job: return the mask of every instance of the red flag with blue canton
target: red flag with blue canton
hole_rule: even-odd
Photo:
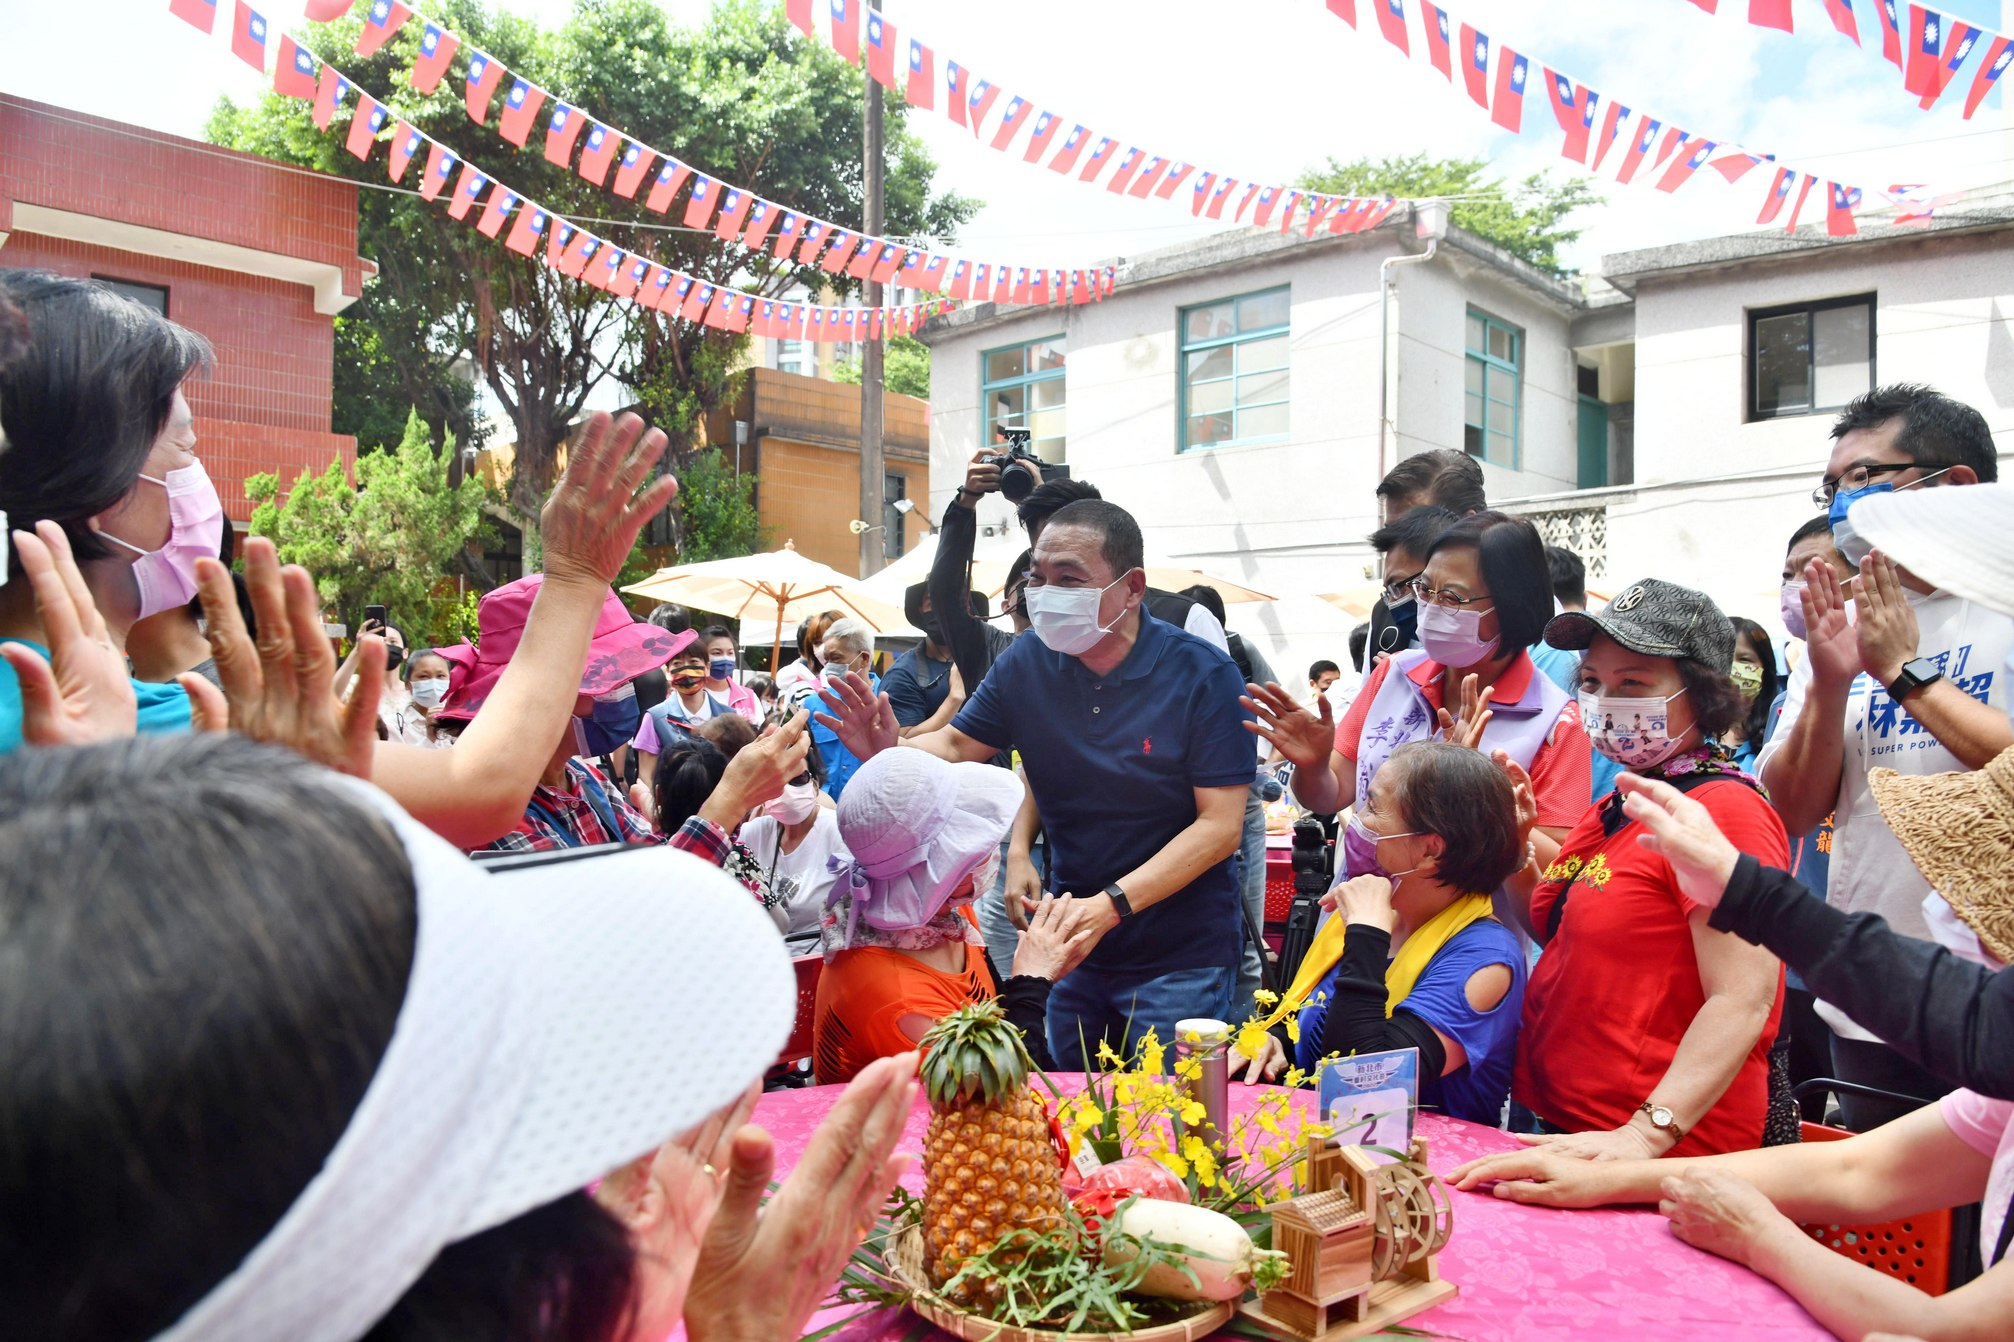
[[[1060,120],[1046,110],[1039,115],[1031,132],[1031,138],[1024,152],[1024,161],[1032,163],[1038,161],[1042,154],[1047,151],[1060,124]]]
[[[1425,0],[1423,7],[1423,24],[1431,65],[1447,79],[1452,80],[1450,24],[1446,12],[1429,0]]]
[[[808,37],[813,36],[812,0],[785,0],[786,19]]]
[[[506,140],[520,147],[525,145],[546,93],[519,76],[514,81],[506,96],[504,110],[499,121],[499,133]]]
[[[845,268],[845,273],[854,278],[864,280],[868,279],[878,250],[883,245],[878,240],[861,235],[858,240],[857,247]]]
[[[873,262],[870,277],[876,283],[886,284],[894,274],[901,262],[903,249],[891,243],[883,243]]]
[[[1829,236],[1840,237],[1854,236],[1858,232],[1853,210],[1861,203],[1862,194],[1859,188],[1828,182],[1827,231]]]
[[[242,0],[235,0],[235,7],[232,42],[232,53],[263,75],[267,34],[266,19]]]
[[[274,91],[283,96],[305,100],[314,99],[316,87],[317,59],[297,44],[290,36],[283,34],[275,67],[273,83]]]
[[[747,225],[743,231],[742,244],[753,251],[762,248],[780,213],[775,206],[760,198],[755,198],[749,212]]]
[[[751,193],[730,188],[723,196],[720,215],[716,221],[714,232],[717,238],[725,241],[737,238],[753,204],[753,197]]]
[[[967,124],[967,91],[965,85],[965,70],[955,61],[947,61],[947,116],[953,123],[962,127]]]
[[[1300,191],[1291,189],[1286,192],[1281,205],[1279,230],[1283,233],[1290,231],[1302,196]]]
[[[577,172],[580,177],[598,186],[603,185],[615,158],[619,137],[616,132],[596,121],[588,128],[585,146],[577,166]]]
[[[678,315],[681,319],[692,322],[698,322],[704,315],[714,296],[714,287],[704,283],[695,283],[687,293],[680,307]]]
[[[1680,147],[1684,152],[1677,156],[1656,184],[1658,191],[1673,192],[1707,162],[1717,144],[1701,135],[1683,140]]]
[[[501,64],[480,51],[472,48],[465,80],[465,102],[469,116],[480,125],[486,122],[489,105],[505,71]]]
[[[913,289],[917,287],[923,270],[924,252],[912,249],[905,252],[899,270],[901,287]]]
[[[909,43],[909,66],[904,98],[910,106],[924,110],[934,110],[934,54],[929,47],[912,38]]]
[[[171,14],[182,19],[206,34],[213,33],[216,14],[216,0],[171,0],[169,7]]]
[[[617,170],[613,190],[619,197],[633,200],[656,158],[655,150],[632,140],[625,148]]]
[[[738,332],[747,330],[754,310],[756,301],[752,295],[742,294],[730,315],[730,329]]]
[[[1823,0],[1827,12],[1837,31],[1851,39],[1857,46],[1860,41],[1852,0]]]
[[[324,64],[320,71],[313,113],[313,118],[319,130],[327,130],[349,87],[347,79],[339,74],[334,67]]]
[[[449,216],[459,221],[465,219],[474,203],[488,184],[488,178],[471,164],[465,164],[450,205]]]
[[[675,277],[671,294],[660,303],[660,311],[675,319],[683,319],[683,307],[698,286],[698,281],[681,273]]]
[[[859,64],[860,59],[860,6],[853,0],[830,0],[831,40],[834,50],[849,63]]]
[[[505,244],[507,248],[529,257],[536,248],[538,240],[547,227],[548,217],[542,209],[527,206],[519,210],[517,219]]]
[[[984,120],[1001,90],[981,77],[973,88],[968,101],[968,115],[969,127],[976,139]]]
[[[858,235],[846,230],[834,229],[830,234],[829,248],[820,264],[822,269],[834,274],[840,273],[852,258],[861,241]]]
[[[459,39],[429,21],[422,35],[419,52],[409,74],[409,82],[416,91],[424,95],[433,93],[443,77],[455,52],[459,46]]]
[[[1794,203],[1789,211],[1785,229],[1786,233],[1794,233],[1797,229],[1802,209],[1817,179],[1809,174],[1801,174],[1801,184]]]
[[[1730,184],[1736,182],[1761,163],[1768,160],[1763,156],[1742,152],[1734,152],[1712,160],[1709,165],[1720,173]]]
[[[1063,145],[1049,163],[1049,168],[1054,171],[1067,174],[1075,164],[1089,138],[1087,127],[1077,124],[1065,139]]]
[[[1129,147],[1127,154],[1106,185],[1108,190],[1114,193],[1123,193],[1132,176],[1138,170],[1145,153],[1136,147]]]
[[[1409,48],[1404,0],[1373,0],[1381,32],[1388,42],[1409,56]]]
[[[1953,21],[1948,34],[1946,54],[1938,70],[1933,89],[1921,98],[1920,107],[1926,109],[1932,107],[1955,79],[1958,72],[1977,44],[1980,33],[1980,29],[1961,21]]]
[[[392,140],[388,166],[390,180],[396,183],[401,181],[411,159],[417,152],[425,137],[409,123],[402,120],[398,123]]]
[[[1909,57],[1905,70],[1905,89],[1921,97],[1931,94],[1936,82],[1944,26],[1942,15],[1912,3],[1909,7],[1910,27]]]
[[[1080,181],[1091,181],[1110,164],[1110,153],[1118,143],[1109,137],[1101,137],[1098,144],[1088,159],[1079,175]]]
[[[1655,118],[1644,117],[1639,120],[1638,131],[1618,170],[1617,181],[1627,185],[1634,177],[1662,127],[1661,121]]]
[[[1632,110],[1611,100],[1605,116],[1601,133],[1595,138],[1593,159],[1591,170],[1597,172],[1608,152],[1620,135],[1631,114]]]
[[[1209,202],[1217,176],[1211,172],[1206,172],[1198,177],[1192,189],[1192,199],[1191,203],[1192,215],[1200,217],[1203,210]]]
[[[1791,0],[1749,0],[1749,21],[1750,25],[1778,29],[1785,32],[1794,32],[1791,10]]]
[[[917,282],[917,287],[929,292],[937,293],[943,290],[948,258],[937,255],[930,255]]]
[[[1516,134],[1521,128],[1522,101],[1527,81],[1528,60],[1507,45],[1502,45],[1497,53],[1499,57],[1491,110],[1493,123]]]
[[[573,225],[563,220],[553,220],[548,231],[545,263],[552,269],[559,270],[563,265],[567,249],[572,241],[576,230]]]
[[[411,17],[412,11],[397,0],[374,0],[367,12],[355,46],[355,53],[360,56],[369,56],[379,50],[403,25]]]
[[[618,285],[612,287],[612,291],[623,297],[642,298],[639,289],[649,275],[651,263],[645,259],[632,256],[624,268]]]
[[[990,144],[991,148],[1004,151],[1021,125],[1029,116],[1033,109],[1031,104],[1017,95],[1011,100]]]
[[[1461,27],[1464,80],[1467,92],[1476,105],[1486,110],[1489,106],[1488,77],[1490,39],[1465,22]]]
[[[388,118],[384,107],[368,94],[360,92],[358,105],[351,122],[345,144],[346,150],[361,160],[367,160],[379,131]]]
[[[1900,22],[1896,0],[1875,0],[1876,8],[1883,34],[1883,56],[1899,69],[1905,68],[1901,42]]]
[[[816,260],[828,237],[828,226],[821,221],[807,217],[802,226],[802,242],[797,257],[798,264],[808,266]]]
[[[802,217],[794,212],[785,212],[781,221],[776,227],[776,236],[771,253],[777,260],[787,260],[792,249],[796,246]]]
[[[437,142],[429,142],[429,157],[420,188],[422,198],[428,201],[434,201],[445,188],[455,166],[458,161],[457,157]]]
[[[1152,157],[1133,180],[1127,194],[1136,198],[1146,198],[1159,183],[1168,164],[1164,157],[1156,155]]]
[[[1779,168],[1757,220],[1758,226],[1767,225],[1774,222],[1787,203],[1798,174],[1795,169]]]
[[[886,21],[879,13],[870,11],[867,16],[867,72],[870,77],[890,90],[896,89],[894,52],[897,40],[896,26]]]
[[[972,265],[968,260],[960,260],[953,270],[947,292],[952,298],[960,300],[968,299],[971,291]]]
[[[1229,201],[1230,193],[1238,184],[1237,180],[1227,176],[1220,180],[1212,193],[1206,213],[1207,218],[1220,219]]]
[[[715,189],[717,184],[706,175],[695,175],[683,221],[686,228],[701,229],[708,227],[713,215],[713,210],[718,201],[719,193]]]
[[[1562,154],[1575,162],[1585,162],[1598,94],[1547,67],[1545,74],[1547,88],[1554,115],[1565,137]]]
[[[563,168],[569,167],[574,146],[589,119],[584,113],[556,100],[548,125],[544,154],[547,161]]]
[[[1258,193],[1257,208],[1254,214],[1254,225],[1263,226],[1269,222],[1275,199],[1275,188],[1268,186]],[[1240,214],[1244,213],[1241,207]]]
[[[1972,87],[1968,94],[1963,114],[1969,120],[1994,84],[2001,78],[2014,58],[2014,45],[2007,36],[1994,38],[1974,80]]]
[[[500,186],[492,192],[477,226],[478,232],[494,239],[500,233],[505,220],[518,203],[518,197]]]
[[[1153,194],[1158,199],[1171,199],[1181,183],[1193,170],[1193,166],[1184,162],[1171,162],[1160,175],[1160,185],[1155,188]]]
[[[646,208],[661,214],[667,211],[677,191],[691,174],[692,169],[675,159],[668,157],[661,166],[646,202]]]

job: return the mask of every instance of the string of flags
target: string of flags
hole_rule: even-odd
[[[1187,158],[1152,152],[1105,135],[1019,95],[1010,94],[968,65],[946,58],[940,79],[936,49],[913,36],[904,42],[893,23],[858,0],[784,0],[787,20],[808,38],[824,38],[841,57],[864,68],[869,78],[902,95],[909,107],[925,111],[937,110],[997,151],[1035,163],[1089,185],[1134,198],[1175,199],[1185,185],[1192,215],[1254,224],[1312,237],[1323,228],[1333,234],[1361,232],[1382,222],[1401,202],[1387,196],[1365,197],[1332,196],[1205,170]],[[987,136],[988,122],[997,106],[998,116]]]
[[[2014,42],[2006,36],[1913,2],[1904,6],[1890,0],[1848,0],[1819,0],[1837,33],[1862,46],[1858,17],[1865,13],[1881,34],[1882,54],[1902,75],[1905,88],[1925,111],[1935,106],[1958,78],[1969,57],[1980,52],[1962,114],[1969,120],[2014,61]],[[1751,25],[1794,32],[1791,0],[1749,0],[1748,20]],[[1689,0],[1693,5],[1711,15],[1717,12],[1719,0]]]
[[[1736,143],[1716,139],[1625,104],[1454,17],[1434,0],[1417,0],[1428,64],[1451,86],[1459,63],[1463,91],[1501,129],[1521,133],[1526,93],[1535,78],[1562,134],[1562,156],[1597,173],[1614,156],[1614,181],[1628,186],[1642,173],[1660,192],[1674,192],[1708,166],[1731,185],[1762,164],[1770,164],[1774,174],[1756,221],[1759,227],[1782,221],[1786,232],[1795,232],[1808,201],[1818,186],[1827,234],[1840,238],[1858,234],[1857,214],[1870,193],[1859,186],[1835,181],[1778,162],[1776,155],[1753,152]],[[1894,209],[1890,224],[1921,227],[1957,196],[1917,184],[1897,184],[1872,193]],[[1367,0],[1386,44],[1412,60],[1408,0]],[[1324,0],[1329,12],[1358,30],[1357,0]]]

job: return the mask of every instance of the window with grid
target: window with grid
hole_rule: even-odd
[[[1754,420],[1835,411],[1874,386],[1874,295],[1868,294],[1823,302],[1749,312],[1749,419]]]
[[[817,371],[816,360],[808,341],[778,339],[771,342],[773,366],[780,371],[815,377]]]
[[[1031,447],[1044,461],[1057,465],[1066,461],[1065,373],[1065,343],[1061,335],[983,352],[982,363],[983,444],[994,449],[1003,444],[997,431],[1002,426],[1029,428],[1033,436]]]
[[[1181,310],[1181,390],[1180,451],[1286,440],[1288,430],[1290,289],[1283,287]]]
[[[1515,470],[1518,466],[1521,414],[1521,369],[1524,338],[1521,330],[1471,307],[1466,314],[1465,354],[1464,447],[1470,455]]]

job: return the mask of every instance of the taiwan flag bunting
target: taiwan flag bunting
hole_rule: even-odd
[[[1078,123],[1072,130],[1055,156],[1050,160],[1049,167],[1054,171],[1067,174],[1074,166],[1088,140],[1090,134],[1086,127]]]
[[[813,264],[817,259],[828,238],[828,227],[821,221],[807,217],[802,226],[802,242],[797,257],[798,264],[807,266]]]
[[[636,195],[656,158],[655,150],[632,140],[624,149],[616,175],[613,189],[618,196],[632,200]]]
[[[1515,134],[1521,129],[1522,102],[1527,81],[1528,61],[1506,44],[1499,48],[1497,72],[1491,107],[1493,123]]]
[[[610,291],[612,281],[625,261],[625,254],[620,248],[604,242],[584,267],[579,277],[586,283],[605,292]]]
[[[697,322],[703,317],[714,296],[713,286],[697,282],[686,294],[677,314],[681,319],[691,322]]]
[[[598,186],[603,185],[614,161],[619,137],[617,133],[598,122],[593,122],[588,129],[584,148],[577,166],[577,172],[580,177]]]
[[[835,51],[849,63],[858,64],[860,60],[860,4],[855,0],[830,0],[830,17],[831,43]]]
[[[416,91],[424,95],[432,93],[440,83],[459,44],[459,39],[429,21],[422,35],[419,53],[409,73],[409,82]]]
[[[723,194],[720,213],[716,221],[714,231],[716,237],[724,241],[732,240],[738,237],[753,205],[752,193],[728,188]]]
[[[465,82],[465,103],[470,118],[480,125],[486,122],[489,105],[505,71],[501,64],[472,47]]]
[[[1545,78],[1552,109],[1565,138],[1562,151],[1563,156],[1576,162],[1585,163],[1595,108],[1599,100],[1599,94],[1547,68]]]
[[[1858,46],[1860,40],[1852,0],[1823,0],[1828,15],[1838,32],[1848,37]]]
[[[1074,304],[1081,305],[1090,302],[1090,281],[1085,271],[1072,270],[1070,281],[1070,301]]]
[[[1031,278],[1029,270],[1024,267],[1017,270],[1013,283],[1009,290],[1009,301],[1018,304],[1028,304],[1031,300]]]
[[[965,83],[966,71],[955,61],[947,61],[946,106],[947,115],[953,123],[962,127],[967,124],[967,101],[968,91]]]
[[[216,0],[171,0],[169,7],[170,13],[197,28],[205,34],[213,33],[216,15]]]
[[[1828,182],[1827,212],[1826,227],[1829,236],[1838,237],[1855,236],[1858,231],[1853,210],[1861,203],[1862,194],[1859,188]]]
[[[1181,184],[1193,170],[1193,166],[1183,162],[1170,162],[1160,175],[1160,183],[1153,191],[1154,197],[1165,200],[1171,199]]]
[[[458,160],[455,156],[438,143],[429,141],[429,160],[421,180],[421,197],[429,202],[437,199],[446,185]]]
[[[1873,0],[1883,35],[1883,56],[1899,69],[1905,69],[1905,64],[1902,49],[1897,0]]]
[[[981,77],[974,85],[969,98],[968,115],[969,127],[976,139],[983,122],[1002,90]]]
[[[569,167],[575,145],[588,120],[584,113],[561,102],[555,101],[548,125],[544,153],[547,161],[563,168]]]
[[[315,97],[317,65],[316,57],[297,45],[291,37],[282,34],[273,82],[274,91],[283,96],[305,100]]]
[[[925,254],[920,251],[911,249],[904,252],[899,271],[899,287],[913,289],[918,287],[922,273]]]
[[[1952,82],[1978,42],[1980,30],[1965,22],[1954,22],[1949,31],[1945,57],[1938,69],[1932,90],[1922,97],[1920,105],[1924,110],[1933,106]]]
[[[1355,7],[1356,0],[1325,0],[1327,10],[1354,28],[1357,22]]]
[[[884,20],[880,14],[870,11],[867,16],[867,73],[874,80],[890,90],[897,89],[894,54],[896,49],[897,35],[895,25]]]
[[[1385,39],[1403,53],[1410,56],[1404,0],[1371,0],[1375,8],[1380,29]]]
[[[731,314],[731,330],[738,332],[747,331],[757,300],[751,295],[743,294]]]
[[[772,229],[776,223],[780,213],[779,208],[764,200],[755,198],[749,211],[748,220],[741,239],[743,245],[751,250],[759,250],[764,246]]]
[[[648,274],[648,261],[621,253],[612,253],[605,275],[607,290],[617,297],[629,297],[635,294],[637,284]]]
[[[1690,142],[1688,133],[1675,125],[1666,129],[1655,156],[1655,165],[1661,168],[1672,158],[1674,150],[1681,144]]]
[[[567,250],[573,239],[575,231],[573,225],[562,220],[553,220],[547,232],[547,245],[544,259],[547,266],[555,270],[561,269]]]
[[[990,297],[991,281],[991,267],[986,263],[979,263],[976,267],[971,284],[970,297],[976,301],[985,301]]]
[[[944,285],[947,260],[944,256],[933,255],[928,258],[921,274],[918,278],[917,287],[932,293],[942,292]]]
[[[1010,102],[990,143],[991,148],[1004,151],[1016,133],[1032,112],[1032,105],[1017,95]]]
[[[787,20],[807,37],[813,36],[812,4],[814,0],[785,0],[785,8]]]
[[[499,132],[502,137],[521,148],[525,146],[532,127],[536,122],[539,110],[545,99],[545,92],[522,78],[515,78],[506,97],[504,110],[499,121]]]
[[[1637,133],[1618,170],[1616,181],[1625,185],[1631,182],[1655,140],[1663,124],[1656,118],[1642,117],[1639,122]]]
[[[759,306],[751,326],[752,333],[767,338],[774,338],[777,334],[775,323],[775,313],[776,305],[773,300],[764,300]]]
[[[953,269],[947,291],[950,297],[960,300],[968,299],[971,291],[972,268],[970,261],[960,260]]]
[[[1794,233],[1798,225],[1802,209],[1817,179],[1808,174],[1801,174],[1801,184],[1794,203],[1788,213],[1785,229],[1786,233]]]
[[[1428,0],[1424,0],[1423,7],[1424,30],[1431,64],[1445,79],[1452,80],[1450,23],[1446,11]]]
[[[397,0],[374,0],[367,12],[355,46],[355,53],[360,56],[369,56],[379,50],[403,25],[411,17],[412,11]]]
[[[1749,23],[1754,26],[1772,28],[1787,32],[1794,32],[1791,10],[1791,0],[1749,0]]]
[[[833,229],[830,235],[830,246],[821,263],[821,268],[832,274],[839,274],[851,259],[860,243],[859,236],[844,229]]]
[[[1994,38],[1968,92],[1963,114],[1966,119],[1970,119],[1993,86],[2003,75],[2014,58],[2014,41],[2000,35]]]
[[[465,219],[476,200],[488,184],[488,178],[472,165],[464,163],[461,179],[457,183],[449,209],[449,216],[459,221]]]
[[[684,226],[691,229],[703,229],[709,226],[719,195],[714,181],[705,175],[695,175],[683,220]]]
[[[682,273],[675,276],[670,293],[660,300],[659,311],[673,320],[681,319],[683,315],[682,309],[698,286],[698,282]]]
[[[1715,142],[1700,136],[1682,140],[1679,148],[1684,151],[1674,158],[1670,166],[1656,184],[1657,189],[1668,193],[1674,191],[1705,165],[1716,146]]]
[[[360,93],[358,105],[352,119],[345,146],[348,151],[361,160],[367,160],[379,131],[387,119],[385,108],[367,93]]]
[[[1079,174],[1079,181],[1090,182],[1111,163],[1111,153],[1118,143],[1109,137],[1100,137],[1099,142]]]
[[[532,255],[548,224],[548,217],[543,210],[533,206],[526,206],[520,210],[505,244],[507,248],[526,256]]]
[[[815,343],[825,341],[824,322],[825,309],[805,305],[804,339]]]
[[[1778,168],[1770,190],[1756,221],[1759,227],[1773,223],[1785,206],[1799,174],[1794,169]]]
[[[1709,165],[1717,171],[1731,184],[1737,181],[1765,160],[1764,156],[1756,155],[1745,152],[1733,152],[1712,160]]]
[[[265,51],[267,40],[267,23],[265,18],[242,0],[235,0],[233,31],[231,46],[232,53],[263,75],[265,67]]]
[[[1012,285],[1012,276],[1010,267],[1004,264],[995,263],[993,269],[993,277],[992,300],[997,303],[1005,303],[1011,301]]]
[[[1923,97],[1931,95],[1936,85],[1943,30],[1942,15],[1912,3],[1909,7],[1910,27],[1909,57],[1905,70],[1905,87],[1910,93]]]
[[[1461,26],[1464,82],[1468,93],[1475,105],[1487,110],[1489,106],[1488,82],[1489,38],[1464,22]]]
[[[1107,190],[1114,193],[1123,194],[1133,175],[1139,168],[1144,156],[1143,151],[1136,147],[1129,147],[1127,154],[1111,177],[1107,184]]]
[[[412,158],[426,138],[415,128],[403,120],[398,123],[392,138],[388,167],[389,179],[395,183],[400,182]]]
[[[1282,204],[1279,230],[1283,233],[1291,230],[1303,194],[1297,190],[1288,190]]]
[[[777,260],[787,260],[792,250],[798,242],[802,217],[795,212],[786,211],[776,226],[772,254]]]
[[[490,238],[497,238],[506,219],[518,203],[518,197],[500,186],[492,192],[477,226],[478,232]]]
[[[1591,171],[1599,172],[1602,163],[1611,148],[1620,136],[1631,115],[1631,109],[1612,100],[1605,114],[1602,129],[1594,141],[1594,154]]]
[[[1198,177],[1192,189],[1191,211],[1194,216],[1201,217],[1202,212],[1209,202],[1216,180],[1215,173],[1205,172]]]
[[[848,276],[864,281],[868,279],[873,266],[878,248],[883,245],[876,240],[863,235],[858,238],[858,245],[844,271]]]
[[[908,73],[904,96],[909,106],[925,110],[933,110],[935,93],[934,70],[934,54],[931,48],[912,38],[908,45]]]
[[[1024,152],[1024,161],[1031,163],[1037,162],[1048,149],[1060,125],[1060,120],[1045,110],[1036,118],[1029,142]]]
[[[344,16],[353,6],[355,0],[307,0],[305,7],[305,18],[312,22],[321,23],[332,22]]]
[[[1225,176],[1217,185],[1212,194],[1206,213],[1207,217],[1214,220],[1221,218],[1230,198],[1230,194],[1238,184],[1236,180]]]
[[[1159,183],[1167,168],[1167,160],[1162,156],[1154,155],[1134,178],[1126,194],[1135,198],[1147,198]]]
[[[1315,192],[1309,199],[1309,207],[1304,236],[1312,238],[1334,209],[1339,202],[1337,198]]]
[[[348,89],[348,81],[331,66],[324,64],[320,70],[313,112],[313,118],[319,130],[327,130]]]
[[[677,192],[691,174],[690,167],[673,158],[667,158],[661,166],[645,203],[647,208],[659,214],[665,214]]]
[[[1274,188],[1269,186],[1260,191],[1257,198],[1257,208],[1254,214],[1254,225],[1263,226],[1269,223],[1274,206],[1276,192]],[[1241,206],[1240,214],[1242,218],[1243,210]]]
[[[874,260],[870,276],[873,282],[886,285],[895,274],[903,256],[903,249],[893,243],[884,243]]]

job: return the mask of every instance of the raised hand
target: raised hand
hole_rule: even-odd
[[[1257,721],[1245,721],[1245,728],[1269,742],[1300,771],[1327,768],[1334,745],[1335,727],[1332,707],[1325,697],[1317,700],[1314,710],[1302,706],[1275,681],[1265,685],[1247,684],[1247,694],[1239,701],[1257,715]]]
[[[1710,909],[1718,906],[1741,854],[1721,832],[1706,807],[1663,782],[1624,772],[1617,779],[1618,789],[1625,794],[1623,808],[1626,815],[1643,825],[1646,832],[1637,837],[1638,845],[1670,862],[1682,893],[1693,902]]]
[[[198,589],[222,691],[221,699],[192,674],[179,680],[190,691],[199,730],[232,730],[254,739],[285,745],[312,760],[356,777],[369,778],[376,744],[376,718],[386,672],[383,638],[374,634],[361,637],[355,688],[344,706],[332,690],[336,661],[323,627],[313,579],[299,566],[280,567],[272,540],[256,536],[245,543],[245,580],[260,630],[256,647],[245,630],[228,570],[214,558],[197,560]]]
[[[1463,678],[1459,703],[1459,717],[1453,716],[1445,706],[1437,710],[1439,726],[1445,741],[1471,749],[1479,749],[1483,731],[1493,716],[1488,696],[1480,693],[1478,676],[1472,673]]]
[[[643,526],[673,499],[678,482],[667,474],[637,492],[665,451],[668,439],[661,430],[644,431],[642,420],[628,412],[614,419],[603,411],[591,417],[569,448],[568,463],[541,511],[540,524],[546,580],[578,580],[600,588],[614,584]]]
[[[1392,902],[1393,882],[1385,877],[1373,874],[1365,874],[1341,883],[1326,894],[1320,903],[1333,910],[1349,924],[1360,923],[1375,926],[1390,932],[1395,925],[1396,917]]]
[[[59,524],[43,519],[33,533],[17,530],[12,534],[22,573],[27,576],[49,649],[48,661],[23,643],[0,643],[0,656],[16,673],[21,701],[23,742],[36,746],[82,745],[134,735],[137,717],[136,700],[124,656],[115,645],[76,564],[66,536]]]
[[[1801,597],[1807,624],[1807,649],[1811,662],[1814,685],[1843,692],[1862,670],[1859,644],[1852,623],[1848,620],[1841,581],[1830,564],[1815,558],[1807,564],[1804,575],[1806,584]]]
[[[817,697],[836,713],[814,712],[814,719],[834,732],[846,748],[863,761],[899,743],[899,730],[887,694],[875,692],[870,682],[854,671],[834,679],[828,679],[817,693]]]
[[[1516,819],[1520,844],[1528,843],[1537,821],[1538,813],[1534,786],[1527,771],[1504,751],[1499,749],[1491,751],[1491,759],[1505,774],[1512,786]]]
[[[783,723],[766,729],[758,740],[741,749],[731,760],[701,813],[730,831],[751,809],[782,796],[785,786],[804,771],[804,761],[810,746],[807,714],[800,710]]]
[[[1876,550],[1862,560],[1856,601],[1855,633],[1860,667],[1885,687],[1900,675],[1902,667],[1917,656],[1920,638],[1917,617],[1907,599],[1898,568],[1888,556]]]

